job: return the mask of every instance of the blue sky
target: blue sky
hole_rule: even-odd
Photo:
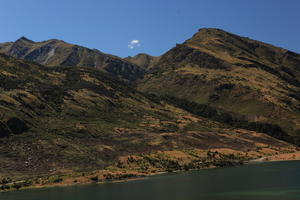
[[[160,55],[177,44],[181,43],[190,37],[202,27],[211,27],[220,28],[244,36],[270,43],[300,53],[300,0],[294,0],[0,0],[0,42],[14,41],[21,36],[25,36],[35,41],[40,41],[55,38],[91,48],[95,48],[105,52],[123,57],[140,53],[147,53],[153,55]]]

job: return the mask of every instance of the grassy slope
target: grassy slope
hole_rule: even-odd
[[[33,63],[16,59],[0,54],[0,118],[0,160],[0,176],[18,177],[56,174],[101,169],[114,164],[122,156],[145,154],[159,151],[193,149],[228,148],[240,150],[245,152],[258,151],[258,147],[263,146],[276,149],[276,153],[296,149],[290,145],[265,135],[240,129],[236,129],[192,114],[162,101],[150,100],[142,94],[128,87],[123,83],[97,70],[90,68],[53,67],[49,68]]]
[[[154,121],[162,120],[171,122],[177,119],[176,114],[164,109],[164,106],[153,103],[143,96],[129,88],[122,83],[96,70],[88,68],[46,68],[35,64],[17,60],[1,55],[1,116],[2,124],[7,124],[10,120],[15,118],[19,120],[12,126],[20,126],[25,123],[29,130],[23,129],[27,133],[8,131],[3,130],[2,136],[10,135],[2,138],[1,155],[8,163],[3,162],[1,170],[6,171],[6,167],[15,170],[41,170],[46,171],[50,168],[67,168],[103,167],[109,161],[115,158],[116,154],[147,149],[147,147],[140,140],[144,139],[145,131],[149,132],[150,138],[152,129],[141,125],[148,118]],[[152,130],[168,129],[168,125],[158,125]],[[126,130],[136,129],[132,133]],[[10,161],[17,156],[18,160]],[[18,164],[12,164],[8,162],[17,162]],[[134,140],[129,138],[134,136]]]
[[[138,89],[145,92],[161,95],[168,95],[202,104],[208,104],[223,109],[236,115],[242,115],[250,121],[257,121],[265,123],[271,123],[279,125],[287,132],[292,135],[299,133],[300,127],[300,100],[299,96],[300,88],[300,72],[299,68],[300,60],[300,55],[271,45],[241,37],[216,29],[201,29],[198,33],[181,45],[178,45],[162,56],[158,62],[138,84]]]

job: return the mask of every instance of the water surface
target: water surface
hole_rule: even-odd
[[[67,187],[60,187],[0,193],[0,200],[300,200],[300,161],[289,161],[285,162],[278,162],[253,164],[236,167],[213,169],[176,173],[154,176],[139,180],[120,183],[92,184]]]

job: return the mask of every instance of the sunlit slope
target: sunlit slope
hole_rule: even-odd
[[[23,176],[44,174],[67,173],[74,171],[86,171],[103,168],[114,163],[122,156],[178,149],[195,149],[228,148],[246,152],[265,150],[260,147],[264,146],[278,152],[296,149],[289,144],[278,140],[264,134],[235,128],[201,117],[192,114],[164,101],[151,100],[139,92],[127,87],[125,83],[119,81],[96,69],[90,68],[58,67],[47,67],[0,54],[0,160],[0,175],[5,177],[18,175]]]
[[[179,44],[163,55],[158,61],[139,82],[138,89],[144,92],[151,93],[162,96],[166,95],[195,102],[200,104],[204,104],[225,110],[231,113],[235,116],[239,116],[253,122],[258,122],[275,124],[281,127],[288,133],[293,135],[300,133],[300,55],[296,53],[261,42],[242,37],[217,29],[201,29],[193,37],[182,44]]]

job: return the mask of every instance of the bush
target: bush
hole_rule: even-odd
[[[6,184],[11,182],[11,179],[9,178],[3,178],[0,182],[0,184]]]
[[[15,183],[11,186],[17,190],[21,188],[22,186],[22,184],[20,183]]]
[[[89,179],[95,182],[98,182],[99,180],[98,176],[94,176],[96,177],[92,177]]]
[[[9,190],[10,188],[10,186],[8,185],[2,185],[0,188],[2,190]]]
[[[53,182],[55,183],[59,183],[63,181],[63,179],[59,177],[60,178],[56,178]]]

